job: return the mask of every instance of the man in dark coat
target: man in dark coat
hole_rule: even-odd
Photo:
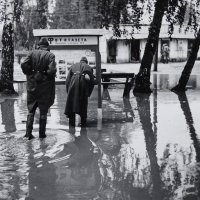
[[[39,130],[39,138],[45,138],[46,136],[45,131],[46,133],[46,126],[48,109],[53,105],[55,96],[55,78],[56,70],[55,55],[49,51],[49,44],[46,38],[42,38],[38,43],[39,47],[38,49],[31,51],[25,59],[21,66],[23,73],[27,75],[27,102],[28,112],[26,127],[26,136],[29,140],[33,138],[32,132],[34,119],[34,114],[38,106],[40,111]]]
[[[80,63],[75,64],[70,67],[66,81],[67,98],[65,110],[65,114],[69,119],[69,125],[71,126],[75,126],[75,114],[79,114],[81,118],[81,126],[86,126],[87,114],[88,98],[91,94],[93,90],[94,86],[94,80],[93,69],[88,65],[88,61],[86,57],[82,57],[80,61]]]

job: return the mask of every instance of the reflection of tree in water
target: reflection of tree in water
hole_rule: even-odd
[[[124,109],[125,113],[126,111],[126,118],[128,118],[128,113],[130,113],[130,114],[134,119],[135,116],[130,102],[129,98],[124,97],[123,99]]]
[[[102,130],[101,136],[97,142],[96,140],[97,145],[102,151],[102,155],[98,162],[101,170],[102,180],[102,186],[99,195],[99,199],[134,199],[138,200],[153,199],[161,200],[162,198],[168,199],[172,198],[174,191],[182,184],[191,184],[195,182],[195,177],[193,171],[193,167],[189,164],[193,162],[194,150],[192,147],[187,151],[182,147],[176,144],[167,144],[166,148],[163,154],[163,157],[161,161],[161,167],[159,167],[156,153],[157,137],[157,129],[156,124],[157,120],[156,111],[154,108],[154,131],[151,121],[149,96],[142,94],[138,94],[136,97],[137,104],[140,120],[144,133],[146,145],[147,155],[145,158],[141,157],[135,153],[134,148],[130,145],[126,144],[122,137],[117,134],[123,134],[123,127],[120,131],[121,126],[112,123],[112,130],[110,126],[111,132]],[[195,135],[191,135],[195,145],[198,141]],[[154,107],[157,107],[156,94],[155,97]],[[199,153],[199,146],[196,145],[195,150]],[[198,161],[199,155],[197,152],[196,155]],[[193,130],[191,126],[189,130]],[[189,119],[190,122],[194,120]],[[195,183],[199,185],[199,182]]]
[[[126,143],[126,141],[118,134],[122,132],[123,128],[120,131],[121,125],[117,124],[112,124],[112,132],[109,132],[102,130],[101,135],[96,142],[97,146],[101,149],[102,154],[99,160],[99,166],[101,171],[102,179],[102,183],[101,188],[99,192],[99,199],[104,200],[108,199],[113,200],[127,199],[128,200],[149,200],[150,198],[147,188],[150,186],[150,172],[148,158],[142,158],[136,154],[132,146]]]
[[[102,185],[99,194],[102,200],[110,199],[111,200],[118,200],[123,199],[132,200],[137,199],[135,200],[143,199],[141,200],[150,199],[145,189],[146,185],[148,188],[149,181],[148,177],[149,173],[148,174],[149,169],[144,169],[140,162],[140,158],[136,155],[134,151],[131,147],[129,148],[125,147],[125,148],[121,147],[121,144],[117,143],[116,142],[116,146],[113,146],[113,150],[109,151],[103,149],[106,147],[100,147],[102,150],[102,156],[99,161],[99,165],[101,170],[102,180]],[[127,168],[128,162],[127,158],[132,165],[130,171]]]
[[[183,92],[179,92],[181,93],[177,93],[179,101],[180,101],[181,108],[184,114],[189,131],[190,131],[191,139],[193,142],[193,147],[191,144],[189,148],[185,148],[175,143],[176,144],[167,144],[164,152],[161,166],[162,170],[162,178],[165,185],[167,187],[171,190],[171,195],[173,195],[174,191],[178,189],[180,189],[185,185],[197,186],[196,187],[197,189],[200,188],[200,173],[198,165],[199,165],[200,157],[200,145],[196,133],[194,126],[193,120],[186,94]],[[196,159],[197,163],[195,163],[195,156],[196,154]],[[189,140],[188,143],[190,142]]]
[[[102,185],[101,189],[99,193],[100,199],[107,199],[118,200],[122,199],[133,200],[150,200],[148,199],[160,200],[162,199],[161,188],[161,180],[159,171],[159,167],[157,163],[156,149],[156,136],[153,131],[150,116],[149,101],[148,97],[144,96],[137,97],[137,101],[139,110],[138,111],[145,135],[145,139],[147,148],[147,153],[146,157],[142,157],[135,152],[134,147],[131,146],[131,144],[126,144],[126,142],[121,136],[123,133],[124,128],[121,124],[113,123],[109,125],[113,128],[109,127],[110,132],[102,130],[101,136],[98,141],[96,141],[97,146],[101,149],[102,155],[99,161],[99,165],[101,170],[102,180]]]
[[[178,94],[178,98],[180,102],[181,107],[185,117],[186,121],[187,124],[191,135],[191,140],[192,138],[193,143],[196,153],[196,161],[199,162],[200,162],[200,143],[197,137],[196,131],[194,125],[194,123],[192,115],[187,98],[186,94],[184,93],[186,92],[179,92],[181,93],[176,93]]]
[[[9,133],[9,132],[13,132],[16,131],[15,119],[14,112],[14,107],[15,99],[6,99],[5,101],[1,103],[1,107],[2,119],[2,124],[6,125],[5,126],[5,131]]]
[[[176,190],[181,184],[182,175],[181,174],[180,164],[182,161],[182,154],[183,150],[176,144],[168,144],[167,143],[166,148],[163,154],[163,158],[162,160],[161,167],[162,179],[166,188],[167,188],[170,193],[170,195],[173,195],[174,190]]]
[[[169,87],[169,75],[164,74],[160,74],[159,78],[160,76],[159,85],[160,89],[168,89]]]
[[[60,119],[59,123],[63,125],[65,125],[67,120],[65,114],[64,116],[63,105],[65,105],[66,99],[66,90],[65,85],[56,85],[56,90],[55,101],[54,106],[57,106],[58,111],[60,118]]]
[[[121,193],[120,186],[122,186],[120,183],[120,172],[118,171],[119,165],[120,167],[119,159],[118,155],[121,147],[121,143],[120,138],[118,134],[115,130],[114,126],[118,128],[118,132],[119,130],[119,124],[113,124],[113,127],[112,132],[107,133],[107,130],[105,134],[103,130],[100,134],[99,132],[100,136],[96,142],[97,146],[101,149],[101,156],[98,161],[101,175],[102,177],[101,187],[98,194],[100,200],[107,199],[113,200],[117,199],[115,200],[121,199]]]
[[[152,128],[151,118],[150,111],[150,106],[149,95],[147,94],[143,94],[137,93],[139,94],[134,94],[136,98],[138,110],[139,115],[142,127],[144,131],[145,140],[146,144],[146,148],[150,162],[150,167],[152,182],[152,187],[150,192],[152,196],[153,200],[154,199],[160,200],[163,199],[162,188],[162,183],[160,173],[160,169],[158,163],[156,151],[157,140],[157,136],[154,132]]]
[[[187,98],[186,93],[184,92],[180,92],[178,93],[177,93],[179,101],[180,101],[181,108],[184,114],[186,121],[187,124],[190,132],[191,140],[193,141],[193,145],[195,150],[196,156],[196,160],[197,164],[198,165],[194,166],[195,173],[191,175],[193,176],[188,175],[186,180],[185,181],[188,185],[188,182],[192,184],[195,184],[198,190],[198,194],[200,197],[200,142],[198,138],[197,137],[196,131],[194,125],[194,123],[192,115],[189,104]]]

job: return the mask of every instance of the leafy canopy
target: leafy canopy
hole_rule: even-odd
[[[101,27],[104,27],[108,29],[111,25],[115,35],[119,37],[125,33],[125,29],[121,29],[121,25],[125,25],[128,24],[132,25],[133,31],[136,29],[140,29],[142,23],[144,23],[143,20],[146,16],[149,16],[149,22],[151,22],[152,16],[154,11],[156,0],[98,0],[98,15],[101,23]],[[169,34],[171,35],[173,32],[174,28],[173,28],[175,24],[179,24],[181,28],[183,24],[187,26],[187,30],[190,26],[195,30],[197,30],[199,18],[199,8],[200,0],[168,0],[168,5],[165,9],[165,16],[166,20],[169,24]]]

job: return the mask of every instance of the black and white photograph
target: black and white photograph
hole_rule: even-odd
[[[200,0],[0,0],[0,200],[200,200],[200,50]]]

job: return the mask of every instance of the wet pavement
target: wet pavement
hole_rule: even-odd
[[[172,200],[190,199],[197,199],[195,195],[200,197],[200,105],[200,75],[192,75],[186,93],[176,94],[168,90],[176,84],[179,76],[171,74],[153,74],[151,80],[153,93],[149,95],[143,94],[130,94],[130,99],[122,99],[123,86],[109,86],[108,93],[111,100],[103,100],[103,113],[102,128],[97,127],[97,90],[95,89],[89,102],[88,115],[88,128],[78,127],[79,120],[77,116],[77,127],[73,129],[69,128],[68,121],[63,113],[66,96],[64,85],[57,85],[55,102],[48,113],[47,136],[44,140],[38,139],[39,113],[37,112],[35,117],[33,134],[36,138],[30,141],[24,138],[27,109],[26,108],[26,83],[14,84],[19,96],[10,98],[0,96],[0,200],[114,200]]]

